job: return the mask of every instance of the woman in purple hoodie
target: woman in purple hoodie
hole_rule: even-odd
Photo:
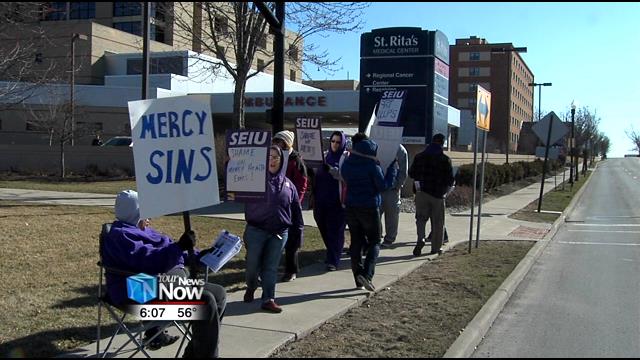
[[[317,171],[314,184],[314,208],[313,215],[327,250],[325,262],[328,271],[333,271],[337,270],[344,244],[345,218],[344,211],[340,199],[340,187],[339,162],[345,151],[346,147],[346,137],[342,131],[334,131],[330,138],[330,147],[327,153],[322,167]]]
[[[258,276],[260,276],[262,291],[262,310],[279,313],[283,310],[275,301],[275,289],[278,265],[288,237],[288,229],[293,227],[302,232],[304,226],[300,204],[296,188],[292,182],[286,178],[283,168],[284,161],[283,152],[277,145],[272,145],[270,149],[267,178],[266,196],[264,201],[245,204],[245,219],[247,223],[244,234],[244,238],[247,254],[247,262],[246,277],[247,289],[244,296],[244,301],[248,303],[254,301],[254,293],[258,286]]]

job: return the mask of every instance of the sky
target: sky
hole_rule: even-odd
[[[542,117],[551,110],[562,118],[574,100],[579,108],[586,106],[601,119],[599,130],[611,139],[610,157],[619,157],[632,152],[632,143],[624,133],[633,125],[636,131],[640,131],[640,18],[640,3],[540,3],[536,2],[472,3],[453,2],[441,3],[402,2],[388,3],[371,3],[364,11],[362,30],[347,34],[325,33],[326,37],[314,36],[304,40],[314,42],[323,50],[327,50],[332,58],[341,58],[340,65],[342,69],[331,75],[310,66],[305,69],[313,80],[359,79],[359,64],[360,34],[378,28],[405,26],[420,27],[424,30],[440,30],[447,36],[450,44],[455,44],[455,39],[475,36],[486,39],[490,43],[512,43],[516,47],[527,47],[527,52],[519,54],[533,73],[535,82],[551,82],[552,86],[542,87],[541,94]],[[534,111],[538,108],[538,87],[534,94]]]

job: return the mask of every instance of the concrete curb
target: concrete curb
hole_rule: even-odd
[[[573,211],[592,177],[590,175],[586,182],[576,194],[560,216],[553,224],[550,230],[545,237],[534,245],[512,272],[489,299],[443,356],[445,358],[469,358],[478,346],[509,299],[520,283],[524,278],[555,235],[569,213]],[[597,171],[598,162],[591,175]]]

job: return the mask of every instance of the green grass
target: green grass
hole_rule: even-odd
[[[587,176],[581,176],[578,181],[574,183],[573,188],[567,183],[565,183],[565,189],[563,192],[561,184],[553,190],[544,195],[542,203],[541,210],[545,211],[556,211],[563,212],[575,195],[588,179],[592,172],[593,171],[588,171]],[[537,212],[538,204],[538,200],[536,199],[524,208],[509,216],[509,217],[514,219],[535,222],[548,223],[552,223],[561,215],[559,214]]]
[[[0,226],[3,235],[0,244],[0,291],[3,295],[0,300],[0,357],[29,356],[51,357],[95,341],[95,327],[97,319],[98,235],[102,223],[113,221],[113,210],[105,207],[38,205],[16,202],[0,201]],[[197,235],[197,247],[204,248],[210,246],[220,230],[225,229],[242,237],[245,223],[241,221],[192,216],[191,224]],[[217,273],[210,276],[210,281],[221,284],[229,291],[244,288],[245,249]],[[304,245],[300,255],[300,266],[324,261],[324,245],[317,228],[306,227]],[[178,239],[184,229],[182,216],[164,216],[152,220],[152,227]]]
[[[82,180],[67,181],[51,180],[51,178],[44,178],[40,179],[0,180],[0,188],[26,189],[33,190],[55,191],[93,193],[110,194],[116,194],[122,190],[131,189],[136,190],[136,184],[135,180],[94,181],[80,181]]]

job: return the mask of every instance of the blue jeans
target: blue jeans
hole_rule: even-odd
[[[244,234],[244,239],[247,253],[246,276],[247,287],[252,290],[258,288],[258,276],[260,276],[262,287],[262,301],[263,303],[275,298],[275,287],[277,280],[277,272],[280,261],[281,255],[287,241],[288,231],[284,230],[280,235],[280,238],[275,234],[270,233],[251,225],[247,225]]]

